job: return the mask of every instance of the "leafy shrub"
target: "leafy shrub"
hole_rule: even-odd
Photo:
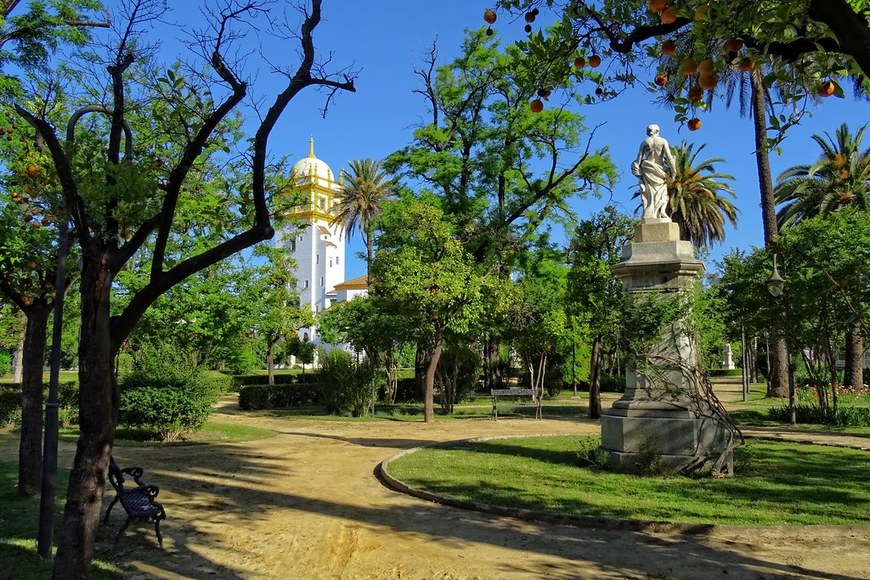
[[[213,389],[218,394],[228,393],[233,391],[233,382],[232,377],[221,373],[210,373],[203,376],[203,381]]]
[[[0,427],[11,425],[20,425],[21,417],[21,409],[22,397],[21,392],[5,388],[0,389]]]
[[[599,436],[586,436],[580,438],[577,453],[578,464],[582,467],[586,467],[598,470],[607,470],[610,466],[610,454],[605,450],[601,448],[601,441]]]
[[[352,358],[346,351],[336,349],[330,352],[322,358],[322,364],[319,374],[328,411],[332,413],[339,413],[346,409],[355,417],[363,416],[373,403],[373,393],[377,392],[376,387],[373,383],[375,374],[373,365],[367,363],[355,364]]]
[[[11,372],[11,366],[12,358],[11,354],[5,351],[0,351],[0,376],[4,375]]]
[[[600,378],[600,386],[602,392],[612,392],[623,393],[625,390],[625,376],[615,376],[602,374]]]
[[[249,410],[257,410],[278,409],[321,404],[324,399],[322,388],[319,384],[294,385],[290,384],[277,384],[275,385],[250,385],[241,388],[239,392],[239,404],[242,409]]]
[[[659,476],[668,473],[668,470],[662,459],[662,455],[657,446],[651,441],[645,441],[640,447],[635,455],[632,470],[635,473],[645,476]]]
[[[810,424],[821,424],[842,427],[870,427],[870,408],[864,407],[839,407],[836,414],[831,410],[826,414],[817,404],[797,404],[795,408],[796,422]],[[785,405],[768,409],[768,415],[771,419],[782,422],[789,422],[789,408]]]
[[[21,426],[21,419],[22,387],[20,383],[6,383],[0,385],[0,426],[8,425]],[[58,383],[58,417],[60,426],[69,426],[78,424],[78,383],[74,381]],[[46,383],[44,396],[47,401],[48,386]]]
[[[155,349],[136,361],[136,370],[125,376],[121,383],[121,397],[119,417],[119,424],[129,427],[140,428],[151,431],[162,441],[173,441],[183,433],[199,429],[207,421],[220,392],[196,370],[178,360],[161,360],[159,356],[164,349]]]
[[[234,375],[230,377],[231,383],[233,388],[237,389],[241,387],[252,385],[266,385],[268,380],[266,375],[262,374],[242,374],[238,375]]]
[[[231,372],[240,374],[245,373],[249,373],[258,367],[260,362],[254,353],[247,349],[242,349],[232,353],[226,362],[227,367]]]

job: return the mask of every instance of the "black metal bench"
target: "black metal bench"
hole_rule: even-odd
[[[503,389],[491,389],[491,393],[493,405],[493,415],[494,419],[498,420],[498,401],[499,397],[510,397],[514,398],[521,397],[530,397],[535,406],[535,413],[536,419],[542,419],[542,414],[541,401],[532,388],[520,388],[514,387]]]
[[[159,545],[162,549],[162,535],[160,531],[160,521],[166,518],[165,509],[155,498],[159,493],[159,486],[146,484],[141,480],[145,470],[139,467],[120,468],[111,457],[108,473],[109,480],[116,493],[105,512],[104,525],[108,523],[110,512],[116,503],[120,503],[127,515],[127,519],[117,533],[115,537],[113,549],[117,547],[120,537],[130,524],[134,522],[146,522],[153,521]],[[131,477],[136,485],[132,487],[125,487],[125,474]]]

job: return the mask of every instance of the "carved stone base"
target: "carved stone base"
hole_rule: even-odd
[[[725,448],[726,433],[720,424],[708,417],[700,417],[686,406],[652,401],[635,401],[623,408],[614,407],[603,412],[601,419],[602,448],[610,453],[611,463],[614,467],[629,470],[634,467],[639,457],[647,457],[653,452],[670,471],[679,471],[691,466],[695,467],[708,461],[717,459]]]

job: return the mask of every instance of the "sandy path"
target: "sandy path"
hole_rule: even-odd
[[[443,420],[433,424],[390,422],[342,422],[256,417],[239,414],[229,405],[213,418],[217,421],[253,424],[279,431],[278,437],[246,443],[166,448],[117,448],[118,463],[145,465],[147,480],[158,484],[170,519],[164,522],[165,551],[157,548],[153,530],[144,525],[128,531],[115,556],[131,578],[440,578],[766,578],[789,577],[824,578],[870,578],[870,527],[752,528],[718,528],[704,535],[598,530],[523,521],[446,507],[409,497],[383,487],[373,474],[379,462],[401,450],[433,442],[483,436],[597,432],[598,425],[584,421],[516,419],[508,420]],[[107,550],[123,516],[116,509],[108,527],[100,528],[100,547]],[[3,441],[3,456],[8,455],[8,441]]]

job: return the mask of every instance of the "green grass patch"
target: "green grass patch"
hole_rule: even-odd
[[[423,449],[391,462],[388,473],[410,485],[456,499],[581,516],[658,521],[744,525],[870,524],[870,488],[865,484],[870,468],[870,453],[841,448],[773,442],[752,441],[738,451],[738,476],[722,479],[683,476],[647,477],[603,471],[580,466],[578,450],[589,445],[588,438],[559,436],[502,439],[479,442],[465,442],[449,447]]]
[[[2,565],[0,577],[22,580],[38,580],[51,578],[51,563],[41,560],[37,554],[36,539],[38,529],[39,507],[40,500],[38,497],[27,500],[21,500],[16,497],[16,486],[18,475],[16,462],[0,462],[0,561]],[[91,578],[98,580],[123,577],[119,568],[98,550],[93,562]],[[56,527],[61,522],[68,477],[68,470],[59,470],[57,480],[57,490],[55,496],[55,517]],[[54,536],[55,542],[59,534],[55,528]]]

